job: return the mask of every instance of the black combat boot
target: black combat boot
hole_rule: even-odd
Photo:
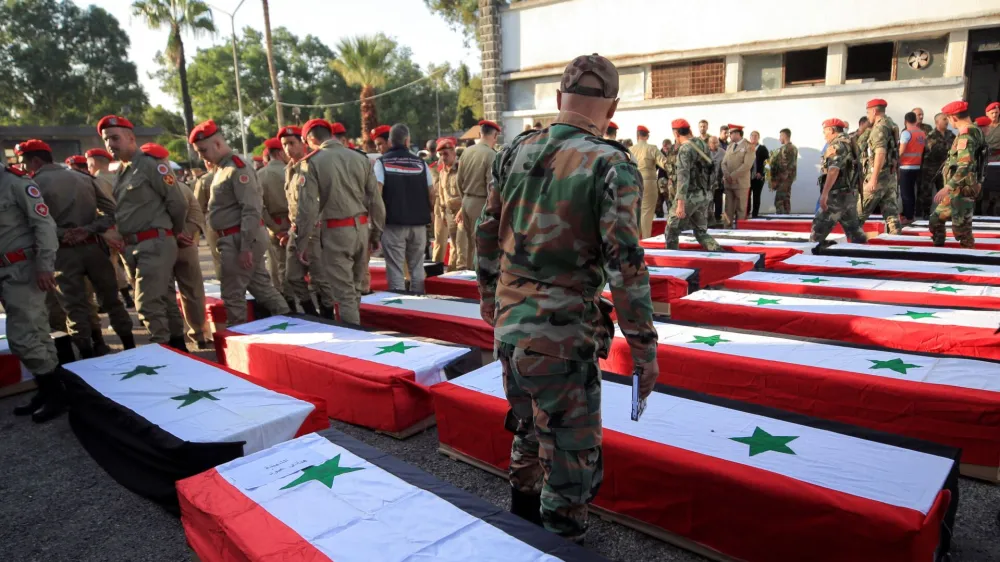
[[[133,333],[130,332],[122,334],[119,334],[119,338],[125,350],[134,349],[136,346],[134,337]]]
[[[92,330],[91,339],[94,357],[100,357],[106,355],[111,352],[111,349],[104,340],[102,331],[98,329],[99,330]]]
[[[286,304],[287,303],[289,310],[290,313],[294,314],[298,312],[298,309],[296,303],[296,299],[292,298],[288,298],[290,299],[286,299]]]
[[[184,336],[171,336],[168,342],[169,346],[182,352],[187,353],[188,349],[185,342]]]
[[[45,400],[40,387],[39,390],[33,395],[28,403],[15,407],[13,411],[15,416],[26,416],[32,414],[43,406]]]
[[[316,308],[312,300],[302,301],[302,309],[304,314],[314,316],[319,316],[319,313]]]
[[[48,374],[37,375],[36,380],[38,385],[39,391],[43,398],[43,403],[41,407],[32,413],[31,417],[33,422],[38,423],[44,423],[57,417],[65,411],[65,399],[62,378],[63,369],[60,367]]]
[[[254,310],[254,319],[263,319],[272,316],[272,313],[264,306],[255,300],[253,304]]]
[[[524,493],[514,488],[511,488],[511,507],[510,512],[515,515],[539,526],[543,526],[540,510],[540,495],[530,494]]]
[[[334,320],[335,318],[334,307],[328,307],[320,303],[320,317],[327,319]]]
[[[124,288],[119,291],[122,298],[122,302],[127,309],[134,309],[135,307],[134,301],[128,288]]]
[[[81,359],[87,359],[95,357],[95,351],[93,347],[90,343],[91,342],[87,342],[83,344],[78,343],[77,347]]]
[[[60,366],[74,362],[76,359],[73,343],[71,336],[66,335],[54,338],[54,343],[57,353],[57,358]]]

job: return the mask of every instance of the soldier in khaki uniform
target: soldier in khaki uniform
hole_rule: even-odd
[[[109,168],[113,157],[106,150],[98,148],[89,150],[85,153],[88,171],[96,179],[101,190],[113,200],[114,174]],[[121,254],[112,247],[110,259],[114,267],[119,291],[126,308],[135,308],[131,293],[131,284],[127,277]],[[102,235],[107,241],[110,234],[106,233]]]
[[[313,151],[298,161],[298,206],[289,243],[296,245],[298,261],[309,266],[308,240],[319,229],[322,252],[322,266],[327,280],[331,284],[341,321],[360,325],[359,302],[359,285],[368,267],[369,250],[376,251],[385,220],[385,208],[379,193],[371,164],[367,157],[347,147],[339,140],[333,137],[333,126],[324,120],[314,119],[303,126],[302,137]]]
[[[722,168],[725,197],[725,207],[727,227],[734,228],[737,220],[742,220],[746,218],[747,204],[750,188],[751,170],[755,161],[755,152],[743,136],[743,129],[742,125],[728,124],[730,141],[722,162]]]
[[[11,168],[0,168],[0,293],[7,316],[6,334],[11,351],[33,375],[38,385],[38,391],[26,405],[15,408],[14,415],[32,415],[32,420],[40,423],[58,416],[63,410],[60,378],[63,374],[50,333],[45,302],[45,293],[56,289],[55,265],[58,242],[55,224],[37,186],[21,171]]]
[[[262,192],[263,207],[262,218],[270,234],[268,250],[268,270],[273,284],[283,295],[291,311],[297,311],[294,294],[286,279],[286,249],[290,225],[288,205],[285,190],[285,171],[287,160],[279,137],[265,140],[265,156],[266,164],[256,173]]]
[[[207,215],[212,181],[213,183],[216,167],[212,162],[204,161],[207,172],[197,179],[192,187],[196,199],[201,207],[203,216]],[[207,245],[210,250],[212,258],[215,277],[217,280],[221,279],[221,260],[217,242],[218,238],[215,231],[208,227],[204,232]]]
[[[131,318],[118,297],[117,282],[101,235],[115,224],[115,204],[101,189],[89,173],[70,170],[53,162],[51,150],[43,141],[31,140],[19,145],[17,152],[26,168],[32,175],[56,224],[60,244],[56,259],[57,301],[68,317],[67,330],[73,338],[82,358],[90,358],[96,355],[90,304],[91,289],[87,285],[88,279],[102,308],[108,312],[111,325],[127,350],[135,347]],[[95,330],[100,335],[100,319]]]
[[[474,265],[475,247],[475,225],[485,206],[488,186],[492,176],[492,165],[495,157],[500,128],[495,122],[484,120],[479,122],[480,130],[480,142],[465,150],[461,157],[458,175],[458,182],[463,197],[461,211],[458,218],[458,237],[461,255],[466,256],[467,268],[472,269]]]
[[[666,171],[668,167],[667,159],[662,152],[653,145],[648,143],[650,132],[645,126],[639,125],[637,129],[637,142],[629,150],[642,178],[642,199],[640,221],[641,238],[647,238],[651,236],[652,224],[655,217],[656,205],[659,193],[657,177],[657,167]]]
[[[137,146],[132,124],[124,117],[109,115],[100,120],[97,127],[108,149],[121,163],[117,173],[114,191],[117,206],[115,219],[117,229],[122,238],[119,249],[125,257],[130,277],[134,280],[137,312],[149,331],[151,343],[168,343],[176,348],[186,350],[183,338],[171,334],[168,323],[168,307],[177,307],[175,291],[170,282],[178,246],[175,234],[183,232],[187,207],[182,194],[175,186],[177,181],[166,160],[158,160],[142,153]]]
[[[215,163],[217,167],[212,184],[208,208],[208,227],[216,231],[221,261],[221,292],[227,316],[227,324],[231,326],[246,322],[246,291],[250,291],[255,300],[255,314],[259,319],[274,314],[285,314],[289,312],[287,304],[272,284],[265,268],[264,259],[268,239],[262,218],[262,199],[261,190],[252,167],[229,147],[213,120],[209,120],[201,123],[192,130],[189,140],[203,160]]]
[[[444,226],[444,230],[438,232],[436,227],[434,244],[439,248],[435,253],[444,253],[443,247],[450,242],[450,249],[448,260],[448,271],[465,270],[469,269],[468,256],[462,252],[467,246],[459,241],[458,218],[461,213],[463,200],[459,184],[460,168],[453,141],[449,138],[443,138],[438,141],[437,150],[439,157],[436,173],[432,173],[434,180],[436,195],[434,207],[435,214],[443,218],[440,224]]]

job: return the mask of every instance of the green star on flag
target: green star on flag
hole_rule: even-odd
[[[934,315],[937,313],[925,313],[919,312],[907,311],[906,313],[898,314],[896,316],[907,316],[913,319],[938,318]]]
[[[960,290],[951,286],[945,286],[941,287],[933,286],[930,290],[937,292],[941,292],[956,293]]]
[[[755,302],[759,306],[769,305],[776,304],[780,304],[780,299],[775,299],[759,298]]]
[[[380,350],[379,352],[375,354],[376,356],[384,354],[393,353],[397,353],[404,354],[409,349],[418,347],[417,345],[413,345],[407,346],[404,341],[400,341],[396,343],[388,346],[378,346]]]
[[[225,387],[207,390],[196,390],[189,387],[189,392],[183,395],[171,397],[172,400],[177,400],[182,402],[178,409],[188,406],[203,399],[208,399],[213,401],[217,401],[220,399],[213,396],[212,393],[219,392],[225,389]]]
[[[288,322],[284,322],[276,324],[270,326],[263,331],[278,330],[286,331],[289,326],[296,325],[295,323]]]
[[[0,340],[4,340],[8,338],[7,337],[6,335],[0,335]]]
[[[990,251],[992,252],[988,252],[987,255],[1000,255],[1000,251]]]
[[[722,255],[723,254],[716,253],[712,252],[714,253],[710,253],[706,254],[706,257],[718,257]]]
[[[902,250],[906,251],[911,250],[914,248],[910,246],[890,246],[887,248],[894,250]]]
[[[854,260],[849,260],[849,262],[852,266],[867,265],[874,265],[874,263],[868,261]]]
[[[381,300],[382,304],[403,304],[403,300],[400,298],[387,298],[389,299],[385,299]]]
[[[952,268],[964,273],[965,272],[971,271],[982,272],[983,270],[979,268],[971,267],[956,266],[952,267]]]
[[[317,481],[331,489],[334,479],[339,476],[364,469],[359,467],[353,468],[339,467],[341,455],[339,454],[320,465],[308,467],[304,469],[299,477],[290,483],[280,488],[283,490],[289,488],[294,487],[309,481]]]
[[[907,370],[911,368],[920,368],[920,365],[910,364],[905,362],[899,358],[893,358],[895,359],[885,361],[875,360],[868,360],[874,364],[868,369],[872,370],[883,369],[888,369],[901,374],[907,374]]]
[[[729,439],[749,446],[749,456],[753,456],[770,451],[779,453],[795,455],[796,453],[786,445],[799,437],[797,436],[773,436],[757,426],[752,435],[748,437],[734,437]]]
[[[800,279],[801,282],[806,283],[812,283],[816,284],[826,282],[830,281],[829,280],[817,277],[814,278]]]
[[[139,375],[156,375],[158,374],[157,370],[167,367],[165,365],[155,366],[138,365],[129,372],[115,373],[114,376],[123,375],[122,381],[132,378]]]
[[[727,342],[731,342],[731,340],[723,339],[720,335],[704,336],[699,336],[695,335],[693,340],[687,343],[691,343],[704,344],[713,347],[718,343]]]

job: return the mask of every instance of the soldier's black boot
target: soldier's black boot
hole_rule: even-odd
[[[314,304],[311,300],[301,302],[302,309],[304,314],[314,316],[319,316],[319,313],[316,308]]]
[[[320,316],[323,318],[333,320],[335,319],[334,307],[328,307],[320,303]]]
[[[57,358],[60,366],[74,362],[76,359],[73,343],[71,336],[67,335],[55,338],[54,343],[57,353]]]
[[[182,352],[187,353],[188,351],[185,341],[184,336],[171,336],[168,342],[168,345]]]
[[[541,526],[543,525],[540,510],[540,495],[528,494],[513,488],[511,490],[511,513],[534,524]]]
[[[42,407],[45,401],[43,394],[40,389],[33,395],[28,403],[15,407],[13,411],[15,416],[25,416],[30,415]]]
[[[263,319],[272,316],[271,311],[264,306],[260,302],[255,301],[253,305],[254,307],[254,319]]]
[[[125,350],[134,349],[136,346],[134,337],[133,333],[129,332],[130,333],[119,334],[119,338]]]
[[[44,403],[39,409],[32,413],[32,421],[36,423],[44,423],[57,417],[65,411],[65,398],[62,380],[61,379],[63,371],[61,367],[50,373],[39,375],[36,378],[40,394],[43,396]]]
[[[289,310],[290,313],[294,314],[298,312],[298,309],[296,303],[296,299],[292,298],[288,298],[290,299],[286,299],[286,304],[287,303]]]
[[[106,355],[112,351],[103,338],[103,333],[99,330],[92,330],[91,339],[94,356],[99,357]]]
[[[95,357],[95,351],[93,347],[90,342],[87,342],[82,344],[78,343],[77,348],[78,346],[79,354],[81,359],[87,359]]]
[[[128,288],[124,288],[119,291],[122,298],[122,302],[127,309],[134,309],[135,305],[132,297]]]

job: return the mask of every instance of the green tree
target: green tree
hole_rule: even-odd
[[[129,39],[116,18],[105,10],[92,6],[83,10],[68,0],[8,0],[0,3],[0,74],[4,82],[0,90],[0,124],[21,125],[73,125],[94,124],[101,116],[111,113],[140,115],[149,102],[139,83],[135,65],[128,60]]]
[[[183,116],[158,105],[154,107],[148,107],[144,113],[141,122],[143,126],[161,128],[166,132],[156,138],[156,142],[162,145],[170,151],[172,160],[179,162],[188,162],[188,150],[187,137],[184,127]]]
[[[454,129],[464,131],[477,124],[483,115],[483,105],[482,82],[480,75],[472,76],[467,66],[463,62],[455,72],[455,78],[457,90],[457,101],[456,114],[452,124]]]
[[[452,28],[463,33],[467,45],[475,36],[476,24],[478,16],[478,0],[423,0],[427,7],[433,12],[440,14]]]
[[[367,150],[373,150],[370,132],[378,123],[376,102],[373,98],[377,88],[384,86],[389,80],[388,62],[397,44],[382,33],[372,36],[363,36],[342,39],[337,46],[338,57],[330,62],[331,67],[344,77],[349,85],[360,87],[362,139]]]
[[[165,54],[177,69],[183,112],[185,131],[190,132],[194,127],[192,103],[189,89],[182,33],[189,32],[196,37],[202,33],[214,33],[216,30],[210,9],[205,2],[198,0],[138,0],[132,3],[132,14],[145,20],[148,27],[155,29],[166,27],[170,29]]]

